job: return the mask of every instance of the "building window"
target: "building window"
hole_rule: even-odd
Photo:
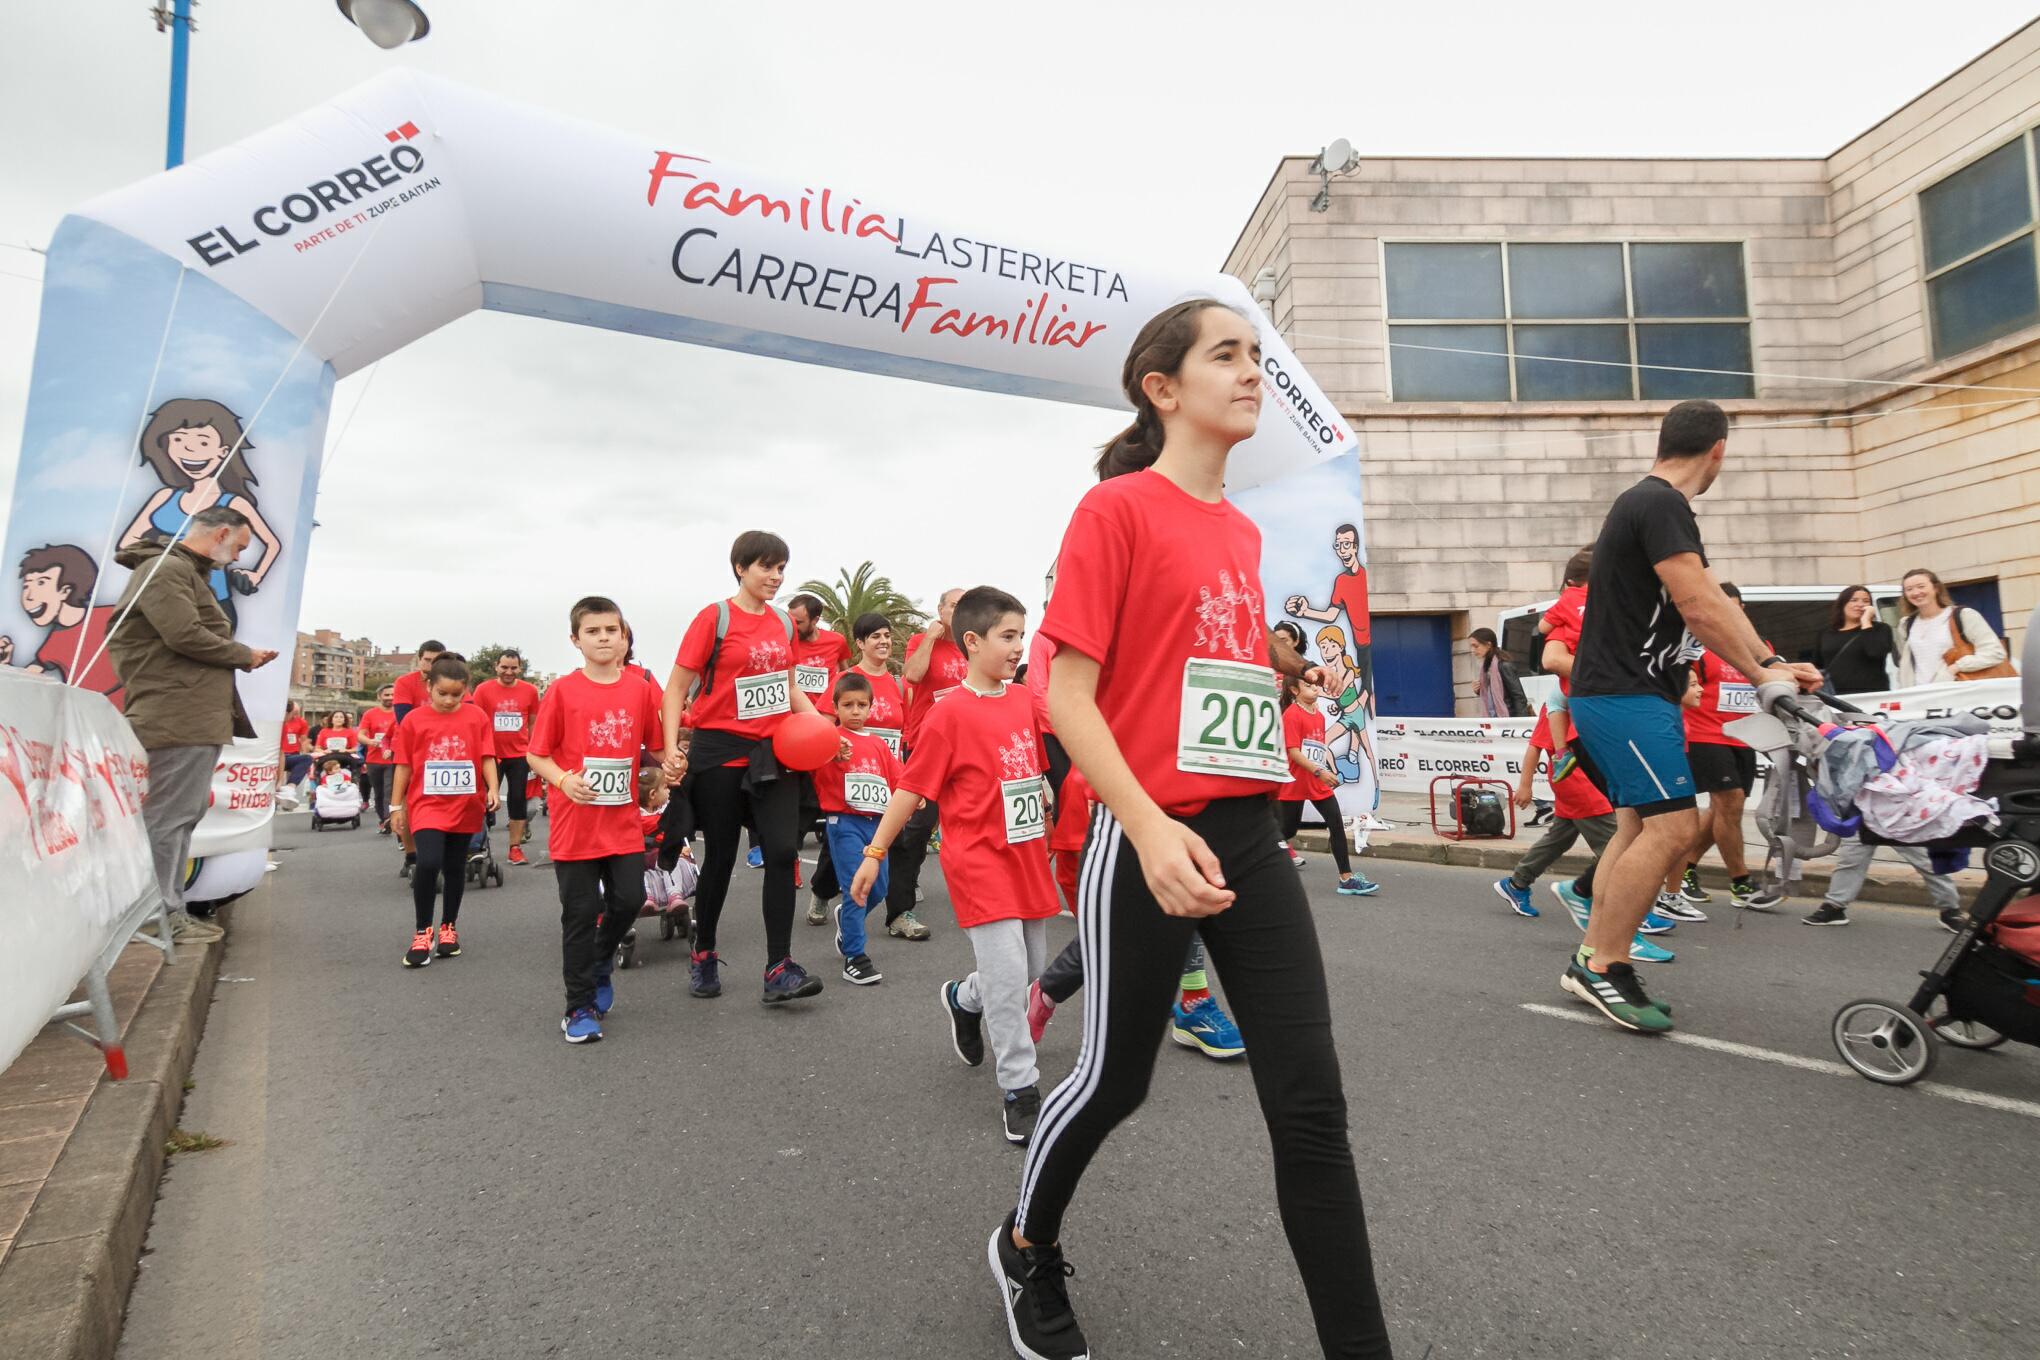
[[[1927,302],[1934,357],[1945,358],[2040,322],[2040,276],[2036,276],[2034,134],[2029,132],[1920,192],[1919,201],[1923,262],[1926,272]]]
[[[1384,246],[1392,398],[1399,401],[1590,401],[1753,397],[1749,314],[1742,245],[1734,242],[1394,242]]]

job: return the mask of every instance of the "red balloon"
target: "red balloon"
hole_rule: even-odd
[[[840,733],[835,724],[818,713],[792,713],[782,719],[773,737],[773,752],[783,767],[798,771],[811,771],[819,768],[837,755],[840,744]]]

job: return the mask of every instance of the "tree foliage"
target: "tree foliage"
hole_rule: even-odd
[[[850,637],[855,620],[865,613],[878,612],[889,619],[895,644],[889,666],[896,674],[903,666],[907,639],[926,625],[930,615],[898,590],[887,576],[879,575],[873,563],[867,560],[853,570],[840,570],[835,583],[811,580],[801,585],[798,591],[819,597],[823,606],[822,626]]]

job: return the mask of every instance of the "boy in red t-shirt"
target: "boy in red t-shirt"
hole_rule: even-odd
[[[584,657],[583,667],[552,682],[541,699],[525,750],[529,768],[563,796],[548,812],[548,843],[560,897],[565,1010],[560,1027],[567,1043],[582,1044],[603,1038],[601,1019],[615,1003],[611,978],[616,950],[644,907],[644,836],[638,800],[638,772],[645,752],[663,749],[660,689],[640,669],[624,667],[628,631],[615,601],[591,595],[576,602],[570,613],[571,641]],[[664,763],[669,778],[685,772],[684,756]]]
[[[385,685],[378,691],[377,706],[363,713],[356,733],[364,751],[364,800],[371,800],[380,825],[380,834],[389,835],[390,790],[394,764],[396,719],[393,709],[393,687]]]
[[[1553,884],[1553,892],[1583,929],[1590,907],[1598,859],[1617,829],[1612,806],[1584,772],[1575,765],[1564,775],[1552,774],[1554,818],[1508,876],[1495,882],[1494,889],[1516,914],[1534,918],[1540,914],[1531,901],[1531,890],[1538,878],[1584,835],[1596,859],[1576,880]],[[1561,739],[1569,744],[1573,734],[1565,710],[1540,711],[1526,748],[1514,800],[1518,808],[1528,807],[1534,798],[1534,782],[1543,760],[1555,754],[1550,725],[1559,726]]]
[[[1326,721],[1319,704],[1324,692],[1308,681],[1283,676],[1283,740],[1292,779],[1276,791],[1278,829],[1284,844],[1292,844],[1302,824],[1302,812],[1306,804],[1316,809],[1326,827],[1338,878],[1336,890],[1341,895],[1367,896],[1379,892],[1379,885],[1352,870],[1343,814],[1336,800],[1338,777],[1326,739]]]
[[[967,978],[943,984],[942,996],[957,1054],[970,1067],[983,1063],[987,1022],[1002,1093],[1002,1126],[1008,1142],[1026,1143],[1039,1116],[1038,1070],[1026,1015],[1027,990],[1046,962],[1046,921],[1058,912],[1047,852],[1045,758],[1029,692],[1009,682],[1021,659],[1026,610],[1016,598],[990,586],[966,591],[953,607],[953,630],[968,656],[968,670],[954,693],[927,710],[905,772],[869,845],[865,847],[848,895],[859,907],[871,903],[887,850],[924,800],[941,804],[945,834],[941,854],[956,919],[971,941],[977,967]]]
[[[849,749],[812,773],[814,787],[824,818],[827,857],[832,864],[862,866],[864,849],[870,845],[902,775],[899,763],[886,742],[864,731],[873,696],[873,686],[867,676],[851,670],[838,677],[832,690],[832,710]],[[842,977],[858,986],[882,982],[882,975],[868,956],[865,918],[870,907],[846,899],[835,904],[836,949],[845,962]],[[884,899],[887,888],[887,866],[881,862],[872,889],[871,906]]]
[[[407,967],[422,968],[438,957],[454,957],[463,952],[455,926],[464,888],[468,848],[485,815],[499,805],[498,775],[488,723],[477,709],[463,702],[469,674],[464,663],[454,656],[440,656],[430,669],[426,706],[413,710],[397,730],[391,816],[392,826],[416,847],[412,883],[416,930],[403,961]],[[443,900],[436,940],[432,929],[435,890]]]

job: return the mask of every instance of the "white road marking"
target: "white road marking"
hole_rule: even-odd
[[[1865,1080],[1840,1061],[1817,1059],[1689,1033],[1675,1032],[1654,1037],[1660,1040],[1823,1074]],[[1913,1083],[1913,1089],[1948,1100],[2040,1119],[2040,1104],[1928,1081]],[[1521,1003],[1522,1009],[1553,1018],[1595,1025],[1608,1023],[1599,1015],[1588,1010],[1535,1003]]]

